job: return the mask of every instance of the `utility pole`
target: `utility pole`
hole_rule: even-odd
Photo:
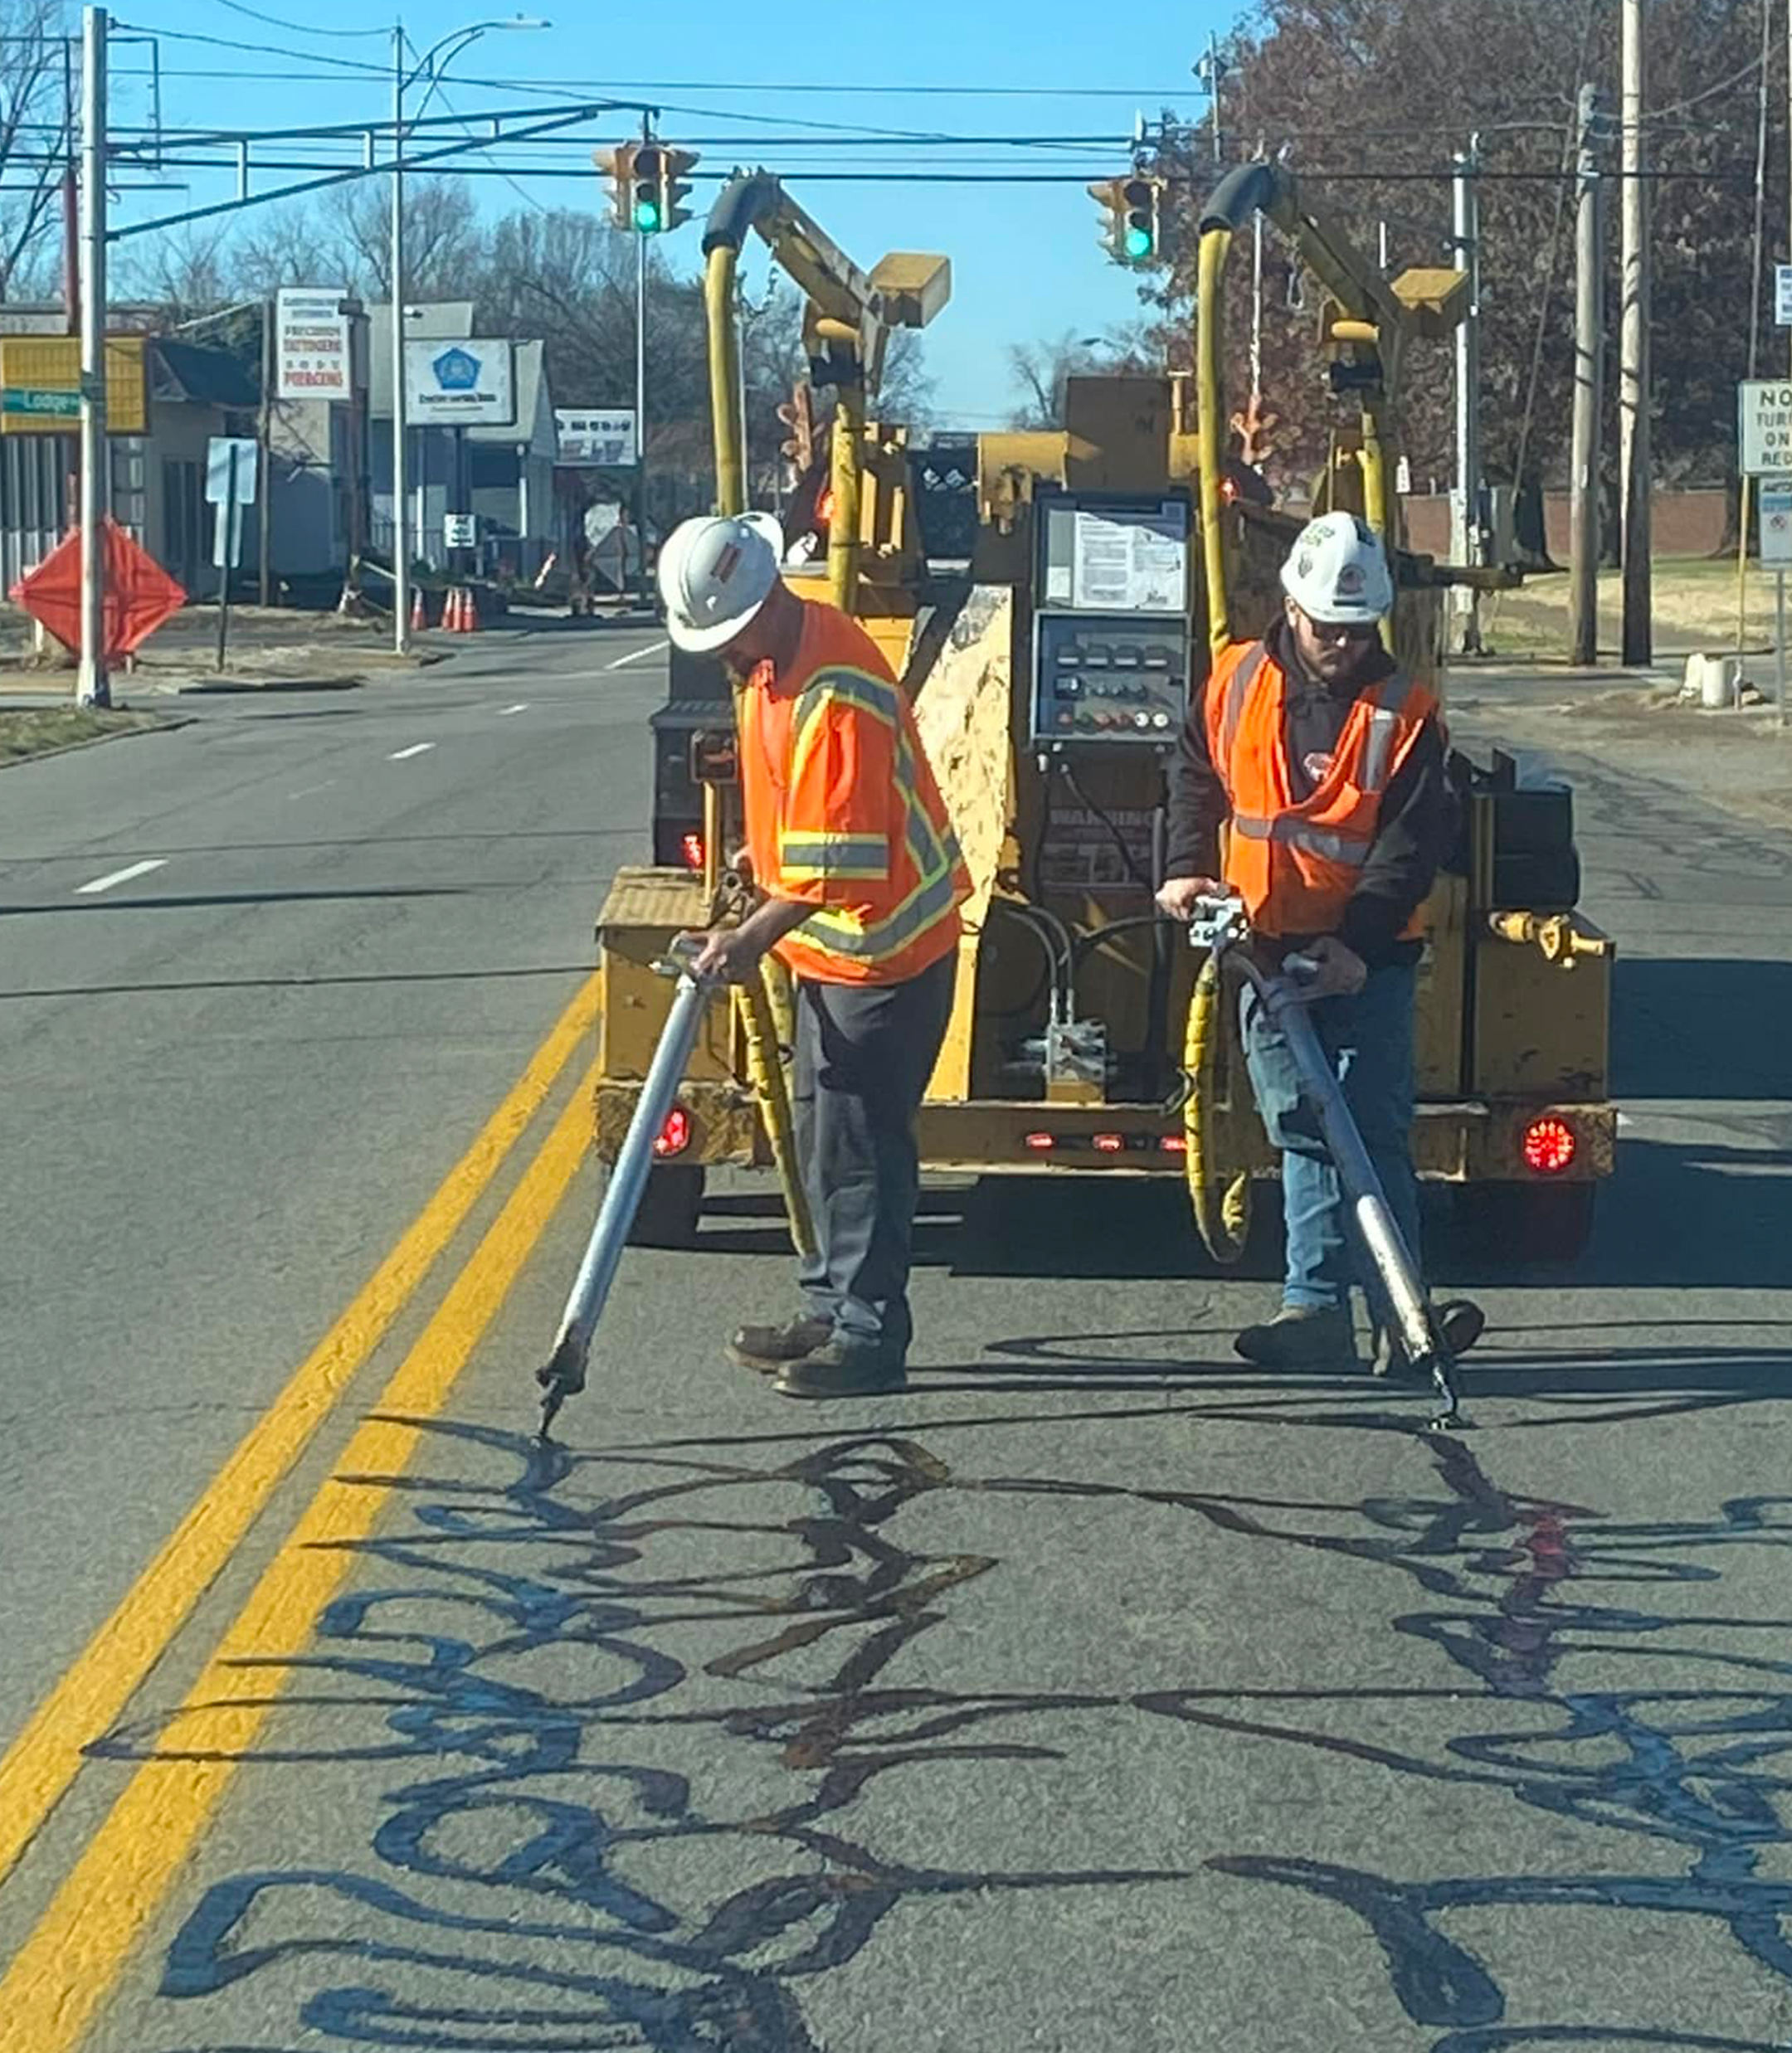
[[[1480,343],[1479,134],[1470,136],[1468,149],[1454,156],[1454,256],[1455,270],[1468,279],[1468,310],[1455,332],[1455,420],[1457,467],[1455,560],[1468,567],[1480,567],[1486,557],[1481,508],[1483,475],[1479,430]],[[1458,591],[1462,627],[1461,653],[1482,654],[1478,590],[1470,587]]]
[[[402,24],[395,23],[392,30],[393,73],[393,119],[390,244],[390,380],[392,396],[392,497],[393,533],[393,646],[401,656],[408,651],[411,603],[411,561],[407,532],[407,449],[404,309],[403,148],[404,36]]]
[[[1651,367],[1652,267],[1649,246],[1649,201],[1643,125],[1646,80],[1643,0],[1623,0],[1622,26],[1621,170],[1623,174],[1621,209],[1622,259],[1619,417],[1622,526],[1622,661],[1627,668],[1652,662],[1652,531]]]
[[[1578,102],[1575,344],[1571,459],[1570,661],[1587,667],[1597,662],[1597,578],[1600,553],[1600,432],[1602,406],[1605,326],[1603,254],[1604,183],[1597,159],[1603,114],[1600,91],[1589,85],[1581,88]]]
[[[1210,32],[1208,51],[1194,65],[1193,71],[1211,100],[1210,124],[1212,160],[1216,165],[1224,159],[1221,126],[1221,84],[1230,66],[1220,51],[1217,32]]]
[[[648,278],[647,234],[637,222],[635,228],[636,251],[635,369],[636,503],[635,508],[638,596],[643,608],[652,603],[648,570],[645,381],[645,314]],[[643,144],[651,144],[653,139],[651,117],[643,114],[642,136]]]
[[[75,693],[77,704],[105,708],[111,703],[105,639],[105,522],[109,511],[105,372],[106,271],[106,70],[108,17],[105,8],[89,5],[84,11],[80,223],[81,257],[80,322],[80,651]]]

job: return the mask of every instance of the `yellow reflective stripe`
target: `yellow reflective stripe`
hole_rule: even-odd
[[[878,881],[889,876],[889,853],[885,837],[882,834],[841,834],[792,833],[780,837],[779,858],[781,873],[790,881],[822,881],[833,878]]]
[[[819,952],[859,963],[885,960],[901,952],[954,908],[954,878],[949,869],[930,879],[922,881],[889,916],[866,925],[846,912],[820,911],[795,929],[793,937]]]
[[[897,688],[870,674],[843,667],[830,667],[817,674],[799,697],[791,718],[790,782],[796,784],[816,743],[825,728],[825,721],[819,717],[830,704],[842,703],[878,719],[902,735],[901,696]]]

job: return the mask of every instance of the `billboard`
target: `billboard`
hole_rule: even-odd
[[[634,409],[555,409],[558,465],[566,467],[631,467],[637,462]]]
[[[515,423],[512,372],[512,344],[509,340],[450,339],[408,340],[405,345],[406,421],[407,425],[426,426],[505,426]]]
[[[275,299],[275,395],[282,400],[317,398],[348,401],[353,397],[349,316],[340,310],[347,296],[345,288],[307,287],[280,289]]]
[[[0,338],[0,434],[77,433],[80,421],[80,341],[74,336],[22,335]],[[108,335],[105,347],[108,433],[114,435],[143,435],[147,431],[147,399],[144,336]]]

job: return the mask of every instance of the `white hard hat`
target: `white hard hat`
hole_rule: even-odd
[[[1298,535],[1280,574],[1283,591],[1312,620],[1326,625],[1372,625],[1390,611],[1395,598],[1386,554],[1380,541],[1361,518],[1349,512],[1333,512],[1311,520]]]
[[[658,559],[658,580],[671,639],[681,649],[694,652],[714,651],[733,640],[760,609],[776,581],[783,547],[782,528],[772,516],[757,512],[738,515],[703,516],[684,521],[667,538]]]

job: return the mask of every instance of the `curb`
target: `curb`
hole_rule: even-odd
[[[191,723],[190,719],[157,717],[146,724],[120,728],[0,761],[0,774],[64,755],[102,746],[113,742],[174,730]]]

